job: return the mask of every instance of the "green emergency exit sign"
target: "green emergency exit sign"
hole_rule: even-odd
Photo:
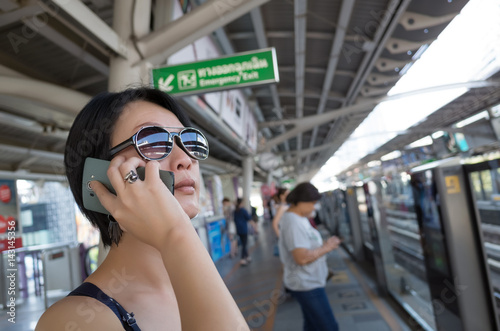
[[[201,61],[166,67],[153,69],[152,74],[153,83],[154,87],[170,94],[179,96],[197,94],[244,87],[274,83],[279,82],[279,77],[275,49],[269,48],[250,52],[240,53],[220,58]]]

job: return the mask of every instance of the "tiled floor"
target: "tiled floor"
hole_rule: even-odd
[[[226,258],[217,263],[218,268],[226,283],[252,330],[273,331],[302,331],[302,315],[298,303],[294,300],[285,295],[282,283],[282,269],[280,259],[273,255],[274,238],[268,225],[264,225],[258,238],[255,238],[250,250],[253,261],[250,265],[244,267],[238,266],[239,258],[232,259]],[[410,330],[404,321],[399,318],[390,305],[376,295],[375,286],[350,259],[341,249],[328,254],[328,266],[335,271],[335,276],[327,283],[326,290],[335,315],[338,321],[340,330],[359,331],[384,331],[399,330],[406,331]]]
[[[252,330],[273,331],[302,331],[302,315],[298,303],[294,300],[285,295],[282,283],[282,267],[278,257],[273,255],[274,236],[269,225],[260,223],[260,233],[258,237],[249,239],[249,251],[253,260],[249,265],[244,267],[239,265],[239,258],[233,258],[225,257],[216,263],[218,269]],[[374,285],[350,259],[341,249],[329,254],[328,265],[335,271],[335,276],[327,283],[326,290],[341,331],[385,331],[398,330],[406,331],[410,330],[391,308],[389,304],[375,294]],[[16,324],[9,323],[7,311],[0,311],[0,330],[11,331],[29,331],[34,329],[36,322],[44,310],[43,298],[32,295],[23,303],[16,306]],[[50,294],[49,305],[66,295],[68,292],[54,292]]]

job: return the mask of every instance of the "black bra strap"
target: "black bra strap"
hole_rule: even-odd
[[[125,330],[130,331],[141,331],[137,324],[133,312],[129,313],[115,300],[103,292],[100,288],[93,284],[88,282],[84,282],[77,288],[67,295],[70,296],[84,296],[91,297],[99,301],[109,307],[120,320]]]

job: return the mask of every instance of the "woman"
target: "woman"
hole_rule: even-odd
[[[66,171],[70,187],[81,210],[100,231],[103,244],[110,247],[108,255],[96,271],[90,275],[78,289],[49,308],[40,319],[36,330],[215,330],[248,330],[247,325],[190,221],[199,211],[198,199],[200,186],[199,161],[208,156],[208,145],[202,133],[194,129],[184,129],[190,126],[189,119],[172,98],[160,91],[148,88],[138,88],[116,93],[102,93],[91,100],[76,118],[68,136],[65,157]],[[103,184],[96,181],[89,183],[92,189],[111,216],[87,210],[82,205],[82,176],[84,160],[88,157],[111,160],[107,174],[117,195],[110,193]],[[174,196],[159,178],[159,169],[171,171],[175,174]],[[145,181],[136,180],[135,168],[145,166]]]
[[[234,221],[234,207],[229,198],[225,197],[222,202],[223,207],[223,211],[226,222],[226,226],[230,243],[230,257],[233,258],[237,256],[237,248],[236,227]]]
[[[245,267],[251,260],[248,254],[247,248],[248,234],[248,222],[252,219],[248,212],[243,206],[243,199],[238,198],[236,203],[236,207],[234,213],[234,220],[236,227],[236,231],[240,239],[241,245],[241,257],[240,264]]]
[[[326,294],[325,287],[328,270],[325,255],[339,246],[340,240],[335,236],[328,238],[324,244],[320,233],[312,227],[307,217],[314,211],[316,202],[320,199],[321,195],[312,184],[307,182],[297,185],[295,189],[288,194],[286,200],[290,205],[280,221],[280,231],[279,242],[280,258],[284,266],[284,273],[283,277],[284,285],[299,302],[304,318],[303,330],[338,331],[338,326]]]
[[[279,188],[277,193],[276,194],[273,198],[275,200],[277,209],[275,215],[272,220],[272,226],[275,233],[278,238],[279,236],[279,223],[281,219],[281,218],[288,208],[288,206],[286,202],[286,198],[289,193],[289,190],[285,188]]]

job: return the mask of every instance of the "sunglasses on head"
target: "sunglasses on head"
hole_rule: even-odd
[[[140,156],[147,160],[161,160],[167,157],[171,152],[173,148],[175,138],[177,138],[178,145],[191,157],[197,160],[204,160],[208,157],[209,153],[208,141],[201,131],[195,128],[190,127],[182,128],[168,127],[148,126],[140,129],[136,134],[114,147],[109,151],[111,157],[113,157],[118,153],[128,147],[133,145]],[[170,132],[165,128],[178,129],[182,130],[179,132]]]

